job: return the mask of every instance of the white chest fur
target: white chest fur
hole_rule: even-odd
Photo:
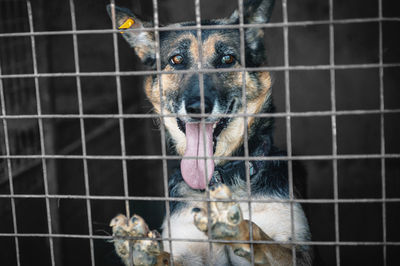
[[[179,259],[184,265],[202,265],[206,264],[219,265],[223,265],[228,264],[228,259],[226,256],[226,252],[223,246],[216,244],[212,246],[212,254],[210,254],[210,243],[198,241],[201,240],[206,240],[207,236],[196,228],[193,222],[193,216],[191,209],[200,203],[189,203],[187,207],[175,213],[170,218],[171,229],[169,233],[167,221],[164,221],[162,236],[168,238],[170,233],[171,238],[177,240],[172,242],[172,250],[174,257]],[[256,224],[268,235],[275,240],[280,241],[287,241],[292,237],[291,228],[291,220],[293,217],[294,227],[294,234],[295,240],[302,241],[309,239],[309,231],[306,219],[300,205],[296,204],[293,205],[293,215],[291,215],[290,203],[283,203],[278,202],[274,203],[251,203],[252,221]],[[233,265],[245,265],[249,263],[245,259],[236,256],[231,252],[230,260]],[[249,220],[249,206],[247,202],[240,204],[243,213],[244,219]],[[170,251],[169,241],[165,241],[164,246],[166,251]]]

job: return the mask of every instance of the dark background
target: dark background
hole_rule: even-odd
[[[335,24],[335,64],[379,64],[379,22]],[[380,108],[379,87],[379,68],[336,69],[336,110],[376,110]],[[380,114],[337,115],[337,148],[340,155],[381,154]],[[340,199],[382,198],[381,159],[356,159],[338,160],[338,194]],[[293,112],[330,111],[330,70],[296,70],[290,72],[290,105]],[[383,241],[382,203],[340,203],[339,208],[340,241]],[[329,65],[329,25],[324,25],[289,27],[289,65]],[[293,155],[332,155],[331,116],[313,117],[292,117],[291,122]],[[39,73],[75,73],[72,34],[35,36]],[[79,114],[76,77],[38,78],[44,114]],[[79,65],[81,72],[115,72],[112,34],[78,34]],[[46,163],[50,194],[73,195],[85,195],[84,169],[82,159],[47,159]],[[81,77],[84,114],[118,114],[116,79],[114,76]],[[50,199],[53,233],[81,235],[88,235],[87,201],[83,199]],[[44,119],[46,154],[82,155],[79,119]],[[333,162],[329,160],[308,160],[301,163],[305,171],[295,171],[294,179],[302,181],[302,197],[309,199],[333,199]],[[161,160],[127,160],[127,170],[130,196],[164,196],[162,166]],[[119,160],[96,160],[88,159],[89,195],[102,196],[124,196],[122,164]],[[121,155],[120,132],[118,119],[84,119],[88,155]],[[124,119],[127,155],[159,155],[161,142],[157,124],[153,119]],[[0,37],[0,63],[2,75],[33,73],[30,37]],[[53,1],[33,1],[34,31],[72,30],[69,0]],[[6,110],[8,115],[37,114],[34,82],[33,78],[15,79],[2,79],[6,101]],[[37,119],[23,119],[9,119],[7,123],[12,155],[41,154]],[[18,233],[48,233],[45,198],[29,198],[15,199]],[[44,194],[42,161],[35,159],[12,159],[14,194]],[[332,203],[303,204],[309,221],[314,241],[335,241],[334,207]],[[90,248],[88,238],[54,238],[57,265],[90,265]],[[107,1],[75,0],[77,26],[78,30],[108,29],[112,26],[105,10]],[[121,76],[124,113],[151,113],[151,104],[145,99],[141,76]],[[29,31],[25,1],[0,1],[0,33]],[[383,247],[376,245],[340,246],[341,265],[383,265]],[[90,201],[94,235],[110,235],[108,224],[113,216],[124,211],[124,201],[99,199]],[[288,21],[329,20],[328,0],[288,1]],[[50,265],[48,239],[44,237],[19,237],[19,245],[22,265]],[[344,19],[378,17],[378,0],[334,0],[334,19]],[[159,0],[160,22],[167,23],[194,20],[194,1],[182,0]],[[400,63],[400,22],[383,22],[383,63]],[[400,109],[399,67],[384,68],[384,109]],[[383,114],[385,150],[387,154],[400,154],[400,113]],[[283,28],[267,28],[265,39],[270,66],[284,66]],[[130,201],[131,210],[143,216],[152,228],[159,228],[163,217],[165,203],[150,201]],[[400,162],[398,158],[385,159],[386,183],[386,198],[400,198]],[[236,1],[201,0],[201,13],[203,18],[218,18],[230,15],[237,5]],[[387,241],[400,241],[400,202],[386,202],[386,219]],[[112,243],[97,238],[94,242],[96,265],[119,265],[119,259],[114,253]],[[120,71],[144,70],[138,59],[122,38],[118,37]],[[0,235],[0,265],[16,265],[15,238]],[[13,233],[11,199],[0,196],[0,233]],[[284,71],[272,72],[274,79],[273,94],[278,113],[285,111]],[[152,6],[149,0],[119,1],[118,5],[129,7],[142,17],[152,19]],[[316,265],[336,265],[334,246],[316,246]],[[286,148],[285,118],[277,118],[275,138],[278,147]],[[6,161],[0,159],[0,194],[10,195]],[[399,5],[396,0],[383,0],[383,17],[400,17]],[[387,247],[387,265],[400,265],[400,245]],[[282,22],[282,2],[277,1],[271,22]],[[0,121],[1,153],[5,153],[3,121]]]

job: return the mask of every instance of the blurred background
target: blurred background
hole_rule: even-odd
[[[0,58],[1,75],[24,74],[34,73],[30,36],[1,36],[5,33],[30,32],[26,1],[19,0],[0,0]],[[352,110],[380,110],[380,86],[379,67],[335,70],[337,111]],[[387,241],[400,242],[400,158],[400,111],[384,114],[384,145],[386,154],[397,154],[397,158],[385,159],[386,197],[394,201],[385,203]],[[334,28],[335,64],[379,64],[379,22],[364,23],[336,24]],[[381,154],[380,114],[337,115],[337,151],[339,155]],[[338,195],[340,199],[382,198],[381,159],[354,159],[338,160]],[[292,112],[331,111],[330,70],[290,70],[290,106]],[[383,242],[383,203],[339,203],[339,240]],[[289,65],[329,65],[329,25],[289,26]],[[313,117],[292,117],[291,122],[293,155],[332,155],[332,132],[330,115]],[[38,73],[76,73],[72,33],[53,35],[45,34],[35,36]],[[38,81],[43,114],[79,114],[76,77],[71,76],[40,77]],[[116,70],[112,34],[77,34],[80,72],[111,72]],[[45,160],[49,194],[86,195],[83,159],[54,158]],[[293,175],[304,199],[333,199],[333,160],[308,160],[302,162]],[[47,155],[82,155],[80,119],[76,118],[43,119],[45,151]],[[100,75],[81,77],[83,114],[118,114],[116,77]],[[53,234],[87,235],[89,231],[86,199],[49,198]],[[164,196],[162,160],[126,160],[129,196]],[[121,155],[120,120],[112,118],[84,119],[87,155]],[[89,194],[95,196],[124,196],[122,160],[102,160],[88,159]],[[5,235],[14,232],[10,194],[9,171],[6,160],[0,159],[0,265],[16,265],[15,238]],[[161,141],[155,119],[123,119],[127,155],[161,155]],[[6,115],[29,115],[38,114],[34,78],[11,78],[1,78],[4,91]],[[67,31],[72,29],[69,0],[48,1],[32,1],[34,32]],[[28,116],[24,119],[7,119],[8,135],[11,155],[41,155],[41,147],[38,120]],[[11,174],[15,194],[44,195],[44,173],[41,159],[29,158],[11,159]],[[18,233],[48,234],[46,200],[42,197],[15,198],[15,204]],[[313,241],[335,241],[334,207],[332,203],[302,204],[309,220]],[[88,238],[53,238],[57,265],[90,265],[90,244]],[[105,9],[109,1],[75,0],[77,30],[111,29],[111,24]],[[151,106],[144,95],[141,76],[121,76],[123,113],[128,114],[151,114]],[[96,199],[90,201],[93,234],[102,236],[111,234],[108,224],[113,215],[125,212],[123,200]],[[21,265],[51,265],[48,237],[18,237]],[[340,246],[340,265],[383,265],[383,247],[378,245]],[[329,20],[329,0],[304,0],[300,1],[288,1],[288,21]],[[378,18],[378,0],[334,0],[334,19]],[[162,24],[195,20],[194,1],[182,0],[159,0],[159,17]],[[400,63],[400,22],[383,22],[383,63]],[[400,67],[388,67],[383,70],[384,109],[400,109]],[[270,66],[284,66],[283,28],[265,28],[265,41]],[[145,201],[130,201],[131,211],[143,216],[152,228],[159,228],[163,218],[165,202]],[[201,18],[219,18],[229,16],[237,6],[237,1],[215,0],[201,0]],[[120,265],[120,260],[115,254],[112,243],[103,239],[94,239],[95,265]],[[118,36],[119,66],[121,71],[145,70],[139,60],[125,41]],[[152,0],[117,0],[115,4],[129,8],[146,20],[153,17]],[[285,112],[284,71],[274,71],[273,97],[278,112]],[[335,246],[315,246],[315,265],[336,265]],[[279,117],[276,121],[275,142],[278,147],[286,149],[286,134],[285,119]],[[383,0],[383,17],[400,17],[399,1]],[[400,245],[388,245],[387,250],[387,265],[400,265]],[[277,1],[271,22],[282,22],[282,3]],[[3,118],[0,122],[0,152],[6,154]]]

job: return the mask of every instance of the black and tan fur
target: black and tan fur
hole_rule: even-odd
[[[148,76],[145,81],[145,92],[157,113],[182,115],[182,117],[165,117],[164,122],[167,129],[171,153],[183,155],[186,148],[185,124],[199,120],[200,113],[204,122],[216,124],[213,134],[213,156],[244,156],[244,128],[248,130],[249,156],[277,156],[285,154],[273,146],[272,134],[273,118],[235,117],[229,118],[217,116],[227,114],[243,114],[246,109],[247,114],[268,113],[273,111],[271,96],[271,78],[269,72],[245,72],[246,107],[242,95],[243,75],[241,71],[235,72],[223,71],[203,74],[204,98],[201,105],[199,75],[195,73],[180,73],[179,70],[198,69],[200,59],[202,67],[207,69],[253,67],[264,66],[266,62],[262,28],[245,28],[245,62],[241,62],[240,49],[240,33],[238,29],[213,29],[201,31],[201,44],[199,45],[196,30],[160,31],[160,63],[162,71],[179,71],[174,73]],[[197,202],[171,202],[171,229],[165,220],[162,236],[167,238],[169,230],[173,239],[196,239],[249,240],[249,227],[253,226],[253,240],[278,241],[308,241],[310,237],[307,221],[300,205],[293,203],[294,233],[291,232],[291,212],[289,203],[251,203],[252,222],[249,222],[249,205],[245,202],[212,202],[209,206]],[[213,244],[213,253],[209,253],[209,244],[205,242],[173,241],[174,265],[246,265],[250,263],[250,246],[246,244]],[[257,163],[257,171],[251,175],[251,191],[253,199],[285,199],[289,198],[286,161],[263,161]],[[248,199],[244,162],[233,162],[215,158],[215,172],[219,174],[211,180],[210,195],[211,199]],[[128,266],[131,259],[135,265],[168,264],[170,247],[168,242],[145,240],[128,241],[116,238],[114,243],[118,254]],[[122,35],[134,49],[139,58],[152,69],[156,69],[155,35],[153,31],[123,30]],[[254,263],[261,265],[292,265],[292,252],[291,245],[274,244],[254,244]],[[129,219],[122,214],[111,220],[114,236],[158,237],[157,232],[149,230],[143,219],[136,215]],[[244,23],[268,23],[272,10],[274,0],[244,0]],[[193,189],[183,181],[180,169],[176,169],[169,179],[170,197],[206,197],[204,190]],[[128,18],[136,22],[128,29],[144,29],[153,25],[151,23],[143,22],[125,8],[108,6],[108,12],[119,28]],[[296,246],[297,265],[311,265],[311,254],[309,246]],[[205,21],[201,25],[239,24],[239,18],[236,10],[228,19]],[[175,55],[182,55],[183,61],[177,65],[172,61]],[[171,24],[181,30],[184,26],[196,25],[195,23]],[[226,64],[223,58],[228,55],[233,61]],[[133,256],[129,256],[129,245],[133,246]],[[207,219],[207,209],[210,213],[211,221]],[[160,96],[160,83],[163,91]]]

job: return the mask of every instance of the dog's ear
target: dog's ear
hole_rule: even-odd
[[[245,24],[254,24],[265,23],[269,22],[272,12],[274,6],[275,0],[243,0],[243,15]],[[230,21],[234,23],[234,22],[239,23],[239,14],[238,10],[234,10],[236,11],[230,16]]]
[[[251,67],[252,66],[257,67],[265,62],[264,52],[259,50],[264,50],[264,32],[263,28],[256,27],[252,27],[245,30],[246,52],[246,65]],[[275,0],[243,0],[243,19],[245,24],[258,24],[265,23],[269,22],[272,12]],[[240,20],[239,13],[236,9],[229,19],[229,23],[234,24],[239,24]]]
[[[111,5],[107,5],[107,11],[111,19],[111,20],[115,20],[115,24],[116,28],[120,29],[122,35],[129,44],[135,49],[136,53],[143,63],[150,66],[154,66],[156,60],[155,51],[155,43],[154,32],[150,31],[132,31],[128,29],[144,29],[153,25],[147,22],[144,22],[137,18],[129,9]]]

